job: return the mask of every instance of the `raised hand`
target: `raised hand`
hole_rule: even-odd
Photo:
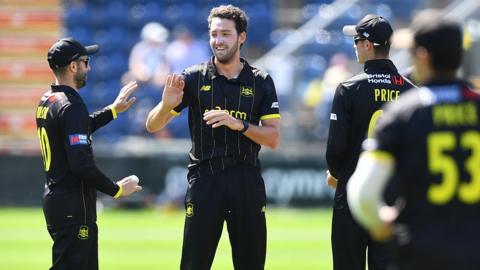
[[[241,120],[237,119],[230,115],[227,111],[223,110],[211,110],[209,111],[204,113],[203,121],[204,119],[208,125],[210,125],[214,128],[215,128],[222,126],[226,126],[231,129],[234,130],[238,131],[243,129],[243,124]]]
[[[170,110],[176,107],[181,103],[183,96],[183,90],[185,83],[182,76],[177,74],[169,74],[167,77],[163,93],[162,98],[163,105],[167,107]]]
[[[136,81],[132,81],[127,84],[121,88],[119,94],[112,105],[115,109],[118,114],[127,110],[132,106],[136,99],[137,98],[133,97],[130,98],[131,94],[135,92],[138,88],[137,82]]]

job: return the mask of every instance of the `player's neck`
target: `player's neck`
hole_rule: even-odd
[[[220,63],[216,58],[215,61],[215,65],[218,72],[220,74],[224,76],[228,79],[233,79],[238,77],[240,73],[243,68],[243,64],[240,60],[240,57],[233,57],[230,62],[224,63]]]
[[[456,72],[454,71],[435,71],[427,78],[426,82],[428,83],[437,82],[452,82],[457,80]]]
[[[57,77],[56,80],[55,84],[58,85],[63,85],[68,86],[72,88],[77,91],[78,91],[74,82],[73,81],[73,80],[63,77]]]

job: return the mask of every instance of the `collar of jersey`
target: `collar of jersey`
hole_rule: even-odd
[[[63,85],[54,85],[52,84],[51,86],[52,92],[64,92],[77,97],[81,98],[81,97],[77,91],[69,86]]]
[[[244,64],[244,66],[238,77],[239,78],[234,79],[246,85],[250,84],[251,78],[251,69],[248,63],[245,59],[241,58],[240,57],[240,61]],[[212,80],[220,76],[225,77],[219,74],[214,63],[214,57],[213,55],[209,61],[208,60],[207,67],[207,71],[209,79]]]
[[[398,74],[398,72],[392,61],[388,59],[376,59],[374,60],[370,60],[366,61],[364,65],[364,69],[365,73],[372,73],[372,71],[380,70],[393,71]]]

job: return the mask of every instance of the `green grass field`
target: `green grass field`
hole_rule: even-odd
[[[163,270],[178,269],[181,252],[184,213],[180,211],[172,212],[157,210],[127,211],[121,210],[108,210],[98,214],[99,232],[99,251],[100,269],[105,270],[113,269],[118,270],[131,269],[148,270],[159,269]],[[332,269],[330,246],[330,231],[331,211],[327,209],[299,210],[270,208],[267,212],[268,237],[266,269],[273,270],[287,270]],[[51,241],[45,227],[41,208],[0,208],[0,268],[8,270],[24,270],[49,269],[50,263]],[[216,255],[212,269],[218,270],[233,269],[231,261],[230,248],[225,227]]]

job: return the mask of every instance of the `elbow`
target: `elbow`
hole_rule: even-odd
[[[148,133],[152,133],[156,132],[159,128],[154,126],[150,118],[147,118],[145,125],[146,129]]]
[[[156,130],[151,127],[151,125],[147,119],[147,121],[145,125],[146,129],[148,133],[154,133]]]

